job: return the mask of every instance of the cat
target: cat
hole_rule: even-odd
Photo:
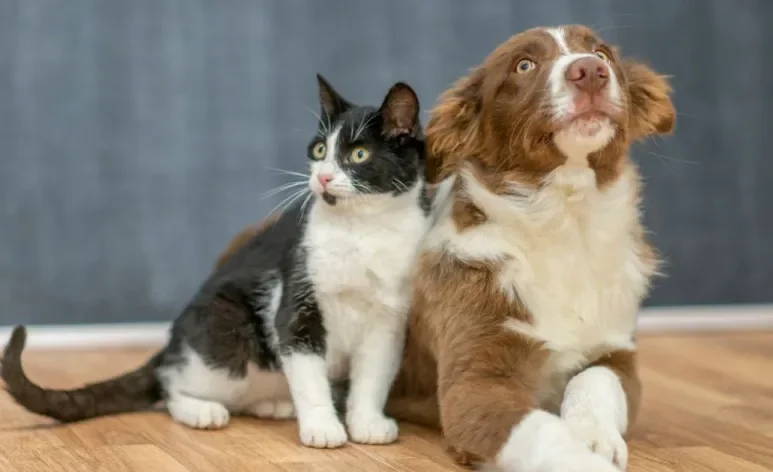
[[[317,133],[308,146],[309,169],[307,199],[271,219],[266,227],[216,269],[173,323],[168,344],[139,369],[106,381],[71,390],[42,389],[27,378],[20,363],[27,332],[17,325],[3,355],[2,377],[11,396],[27,410],[65,422],[148,408],[164,399],[169,413],[176,421],[195,428],[222,428],[232,415],[243,414],[275,419],[297,417],[302,445],[324,448],[338,447],[349,441],[372,444],[392,443],[398,436],[398,424],[383,413],[387,395],[400,364],[411,291],[411,277],[419,247],[430,224],[431,205],[424,180],[424,147],[417,94],[406,83],[393,84],[379,108],[355,105],[342,97],[321,75],[317,75],[321,113]],[[344,427],[336,411],[330,384],[349,381]]]

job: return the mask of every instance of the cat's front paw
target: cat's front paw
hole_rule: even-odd
[[[228,409],[223,405],[219,403],[180,395],[176,395],[169,399],[167,403],[167,408],[171,416],[177,421],[190,427],[200,429],[217,429],[225,427],[229,423],[230,415]]]
[[[301,420],[299,425],[300,429],[300,439],[302,444],[309,447],[320,448],[335,448],[343,446],[348,440],[346,430],[335,414],[320,414],[310,416]]]
[[[568,419],[565,420],[575,438],[588,446],[591,451],[605,458],[615,465],[619,470],[625,470],[628,458],[628,452],[626,443],[624,439],[617,429],[613,426],[606,427],[594,419],[589,418],[585,419]]]
[[[372,412],[374,413],[353,413],[347,416],[347,423],[351,439],[355,442],[365,444],[388,444],[394,442],[398,436],[398,426],[396,421],[380,413]]]

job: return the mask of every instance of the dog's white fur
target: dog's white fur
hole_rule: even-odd
[[[614,136],[615,128],[609,120],[598,123],[598,131],[589,134],[575,123],[555,135],[555,144],[568,160],[549,175],[539,189],[514,184],[509,197],[492,193],[464,166],[458,175],[468,196],[488,217],[483,224],[458,232],[450,212],[451,205],[447,203],[425,242],[431,248],[443,248],[463,260],[490,260],[505,264],[498,280],[503,293],[526,306],[534,323],[510,320],[502,327],[544,342],[551,354],[543,372],[538,399],[543,410],[534,411],[515,426],[499,457],[498,467],[506,471],[615,471],[612,459],[624,469],[628,451],[622,437],[627,427],[627,403],[619,378],[605,366],[588,369],[569,381],[571,374],[593,361],[602,351],[634,349],[633,338],[637,311],[655,268],[640,252],[639,176],[633,163],[625,162],[619,178],[599,190],[594,171],[588,167],[587,155],[605,147]],[[549,30],[564,54],[555,62],[549,79],[556,116],[571,112],[572,91],[563,83],[564,70],[576,59],[588,54],[572,54],[560,30]],[[621,90],[612,72],[606,93],[618,100]]]

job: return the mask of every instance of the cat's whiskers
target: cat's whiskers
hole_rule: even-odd
[[[316,118],[321,127],[324,134],[329,134],[329,116],[327,112],[325,110],[326,120],[322,120],[321,115],[316,112],[313,109],[309,108],[309,110]]]
[[[287,190],[293,189],[300,186],[304,185],[308,185],[308,181],[304,180],[305,181],[297,181],[283,184],[277,187],[268,190],[260,194],[260,198],[267,198]]]
[[[283,169],[271,167],[269,166],[263,166],[264,168],[277,172],[284,174],[293,176],[302,177],[306,179],[310,178],[310,176],[311,175],[300,172]]]
[[[302,203],[299,216],[299,222],[303,217],[306,207],[310,201],[313,196],[313,195],[310,191],[309,193]]]
[[[400,180],[396,178],[393,178],[392,181],[394,184],[404,192],[407,192],[409,189],[407,185]]]
[[[360,136],[363,131],[369,126],[371,122],[377,115],[373,114],[375,115],[370,116],[366,121],[363,116],[363,118],[360,123],[360,124],[351,139],[352,141],[356,141]]]
[[[364,185],[358,182],[351,181],[352,185],[357,191],[357,192],[353,194],[354,200],[353,198],[352,206],[355,211],[359,208],[369,205],[365,197],[366,194],[370,193],[368,188]]]
[[[282,212],[300,198],[304,196],[307,192],[311,192],[309,188],[305,187],[293,193],[289,196],[285,198],[281,201],[269,212],[269,216],[273,214],[278,211],[280,213]]]

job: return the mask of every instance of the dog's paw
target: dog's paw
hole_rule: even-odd
[[[589,451],[583,451],[582,453],[578,453],[570,457],[567,457],[564,463],[551,470],[551,472],[619,472],[616,466],[609,461],[598,455]]]
[[[324,414],[312,415],[309,417],[300,419],[300,440],[303,445],[316,448],[337,448],[343,446],[347,441],[347,434],[345,429],[335,414]]]
[[[498,454],[495,470],[510,472],[619,472],[618,468],[610,461],[590,450],[584,441],[575,436],[568,423],[556,416],[538,409],[524,417],[518,425],[514,427],[508,439]]]
[[[347,422],[350,438],[355,442],[365,444],[388,444],[394,442],[398,436],[398,426],[396,421],[387,417],[380,413],[372,412],[374,413],[356,413],[348,415]]]
[[[471,453],[457,449],[449,443],[445,443],[444,446],[446,452],[456,464],[469,469],[475,469],[475,468],[485,464],[484,460],[480,457]]]
[[[619,472],[619,470],[610,462],[586,449],[582,448],[572,454],[560,453],[554,456],[549,459],[536,464],[520,464],[510,463],[484,464],[478,469],[481,472]]]
[[[575,438],[585,444],[592,452],[605,458],[621,470],[625,470],[627,465],[628,455],[627,445],[623,437],[613,426],[605,427],[598,422],[592,419],[580,420],[566,420],[570,430]]]

